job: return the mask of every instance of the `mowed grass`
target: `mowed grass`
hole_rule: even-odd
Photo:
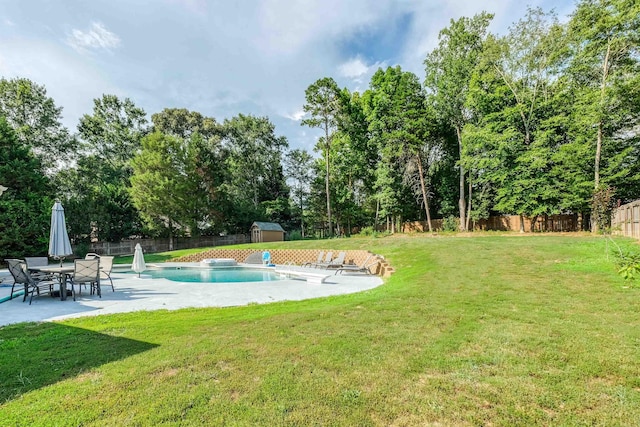
[[[261,248],[367,249],[384,255],[398,271],[379,288],[358,294],[313,300],[229,308],[150,312],[82,318],[57,323],[16,325],[0,328],[0,425],[254,425],[268,426],[319,425],[327,426],[518,425],[637,425],[640,421],[640,290],[627,287],[615,272],[610,242],[600,237],[544,235],[490,235],[434,238],[414,236],[254,245]],[[617,239],[618,245],[638,247],[634,241]]]

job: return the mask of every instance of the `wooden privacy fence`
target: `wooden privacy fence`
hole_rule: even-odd
[[[575,214],[563,214],[559,215],[538,216],[532,224],[533,218],[524,217],[524,228],[525,232],[536,231],[562,232],[579,231],[583,228],[579,216]],[[476,222],[473,226],[473,230],[510,231],[521,231],[521,218],[517,215],[504,215],[502,216],[494,216]],[[403,223],[402,232],[417,232],[428,231],[428,227],[426,221],[412,221]],[[431,221],[433,230],[442,232],[443,224],[443,219],[436,219]]]
[[[636,200],[636,201],[623,205],[614,210],[612,217],[612,233],[618,235],[640,239],[640,200]]]
[[[145,253],[147,252],[151,253],[169,251],[169,238],[162,239],[148,239],[126,240],[118,242],[92,242],[89,248],[89,252],[93,252],[102,255],[125,255],[134,254],[135,244],[140,243]],[[173,245],[173,250],[202,247],[232,245],[237,244],[250,243],[249,235],[245,234],[235,234],[237,235],[217,236],[208,236],[188,238],[174,238]]]

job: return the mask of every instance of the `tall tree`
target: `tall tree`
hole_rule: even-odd
[[[132,156],[140,150],[142,136],[147,132],[145,112],[126,97],[123,101],[114,95],[105,95],[94,100],[93,114],[85,114],[80,118],[78,129],[82,144],[75,161],[75,168],[68,168],[60,172],[56,177],[57,184],[67,195],[66,205],[71,213],[78,209],[77,215],[70,215],[69,229],[79,239],[93,236],[105,241],[118,241],[129,236],[141,233],[141,221],[129,195],[130,177],[132,172],[129,162]]]
[[[340,110],[339,95],[340,91],[335,81],[331,78],[326,77],[318,80],[307,88],[305,92],[306,103],[302,109],[311,116],[301,121],[301,125],[318,128],[324,130],[324,136],[320,138],[318,143],[324,152],[325,164],[325,184],[327,215],[329,237],[333,236],[333,229],[331,211],[330,174],[330,154],[333,135],[337,128],[339,120]]]
[[[581,99],[576,106],[581,110],[580,114],[590,123],[595,132],[594,187],[597,191],[600,184],[603,147],[605,140],[624,129],[629,129],[640,120],[640,114],[637,109],[638,93],[637,85],[640,81],[638,77],[640,48],[640,3],[632,0],[582,0],[578,4],[569,25],[572,42],[573,57],[569,71],[576,80]]]
[[[373,138],[377,143],[382,154],[382,160],[396,164],[408,179],[410,186],[418,189],[419,199],[425,211],[429,231],[432,231],[427,190],[423,162],[424,149],[430,136],[427,127],[429,112],[426,105],[425,93],[417,77],[409,72],[404,72],[398,67],[388,67],[386,71],[379,69],[372,77],[368,94],[367,113],[369,128]],[[379,178],[388,181],[391,175],[387,173],[379,174]],[[384,168],[389,173],[391,165]]]
[[[184,145],[183,140],[157,132],[145,136],[142,140],[142,150],[130,161],[133,168],[130,192],[135,207],[140,211],[148,226],[152,228],[162,223],[169,235],[171,251],[173,248],[173,237],[177,225],[183,231],[196,225],[198,209],[194,209],[194,204],[199,198],[200,191],[198,177],[194,170],[194,158],[189,146]]]
[[[94,99],[93,115],[85,114],[80,120],[78,127],[79,134],[87,146],[88,151],[99,156],[101,160],[105,161],[115,168],[121,168],[126,165],[131,157],[140,147],[140,142],[146,131],[147,120],[144,110],[138,107],[128,98],[122,100],[114,95],[103,95],[102,98]]]
[[[465,171],[461,161],[463,154],[463,128],[468,119],[469,113],[465,107],[465,103],[469,92],[469,83],[479,57],[489,24],[494,15],[483,12],[471,18],[463,17],[457,20],[451,20],[450,26],[442,30],[439,35],[439,45],[425,58],[426,75],[425,84],[432,92],[437,110],[441,114],[448,120],[455,132],[458,143],[459,171],[459,198],[458,203],[460,215],[460,230],[466,230]]]
[[[37,84],[28,79],[22,78],[6,79],[0,77],[0,115],[5,117],[7,121],[16,133],[17,140],[24,146],[28,147],[41,161],[46,173],[51,174],[56,170],[60,163],[68,158],[75,148],[75,144],[68,131],[61,123],[62,115],[62,108],[56,106],[54,100],[47,96],[45,87]]]
[[[508,35],[498,38],[489,34],[470,82],[470,90],[466,105],[473,114],[463,132],[463,165],[469,172],[469,215],[477,219],[488,215],[491,208],[521,216],[528,215],[546,215],[558,212],[558,181],[550,176],[555,167],[558,140],[551,137],[552,132],[541,127],[549,115],[551,104],[548,100],[553,97],[553,82],[557,80],[557,60],[564,48],[563,33],[553,14],[546,14],[539,9],[530,9],[525,17],[511,26]],[[471,206],[474,202],[480,208],[472,211]],[[520,221],[522,231],[524,231],[524,221]]]
[[[12,258],[46,253],[51,212],[53,201],[50,197],[52,193],[49,181],[43,172],[40,161],[31,154],[28,147],[19,142],[18,137],[4,117],[0,116],[0,181],[5,189],[0,197],[0,259]]]
[[[240,114],[224,122],[222,132],[222,147],[225,152],[225,163],[227,176],[223,188],[225,195],[228,199],[226,216],[230,227],[236,230],[247,230],[253,221],[267,219],[280,221],[287,213],[276,209],[288,206],[289,192],[283,170],[282,159],[284,151],[289,146],[286,137],[275,135],[275,127],[267,117],[258,117]],[[268,219],[266,211],[267,206],[271,212]],[[269,203],[281,199],[277,204]]]
[[[313,178],[313,172],[312,168],[313,158],[306,150],[297,149],[289,151],[285,161],[285,171],[289,179],[293,181],[291,196],[296,206],[300,211],[300,224],[302,237],[305,238],[304,215],[304,208],[309,192],[309,186]]]

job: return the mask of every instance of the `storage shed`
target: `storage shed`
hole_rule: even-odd
[[[278,223],[262,222],[254,222],[251,227],[251,243],[265,242],[284,241],[284,237],[285,231]]]

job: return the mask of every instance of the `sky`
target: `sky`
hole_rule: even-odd
[[[485,11],[495,15],[489,30],[504,35],[510,25],[525,16],[527,7],[541,7],[545,12],[553,9],[563,22],[575,7],[572,0],[498,0],[483,2],[475,0],[215,0],[0,0],[0,76],[6,78],[27,78],[44,87],[62,111],[62,123],[73,133],[77,132],[78,119],[85,114],[92,114],[93,100],[107,93],[130,99],[150,116],[167,108],[186,108],[222,122],[240,113],[268,117],[276,126],[276,134],[286,136],[291,148],[313,149],[319,131],[301,126],[306,88],[321,77],[333,77],[341,87],[362,92],[368,88],[370,77],[378,68],[398,65],[424,79],[424,58],[437,46],[439,33],[451,20]]]

